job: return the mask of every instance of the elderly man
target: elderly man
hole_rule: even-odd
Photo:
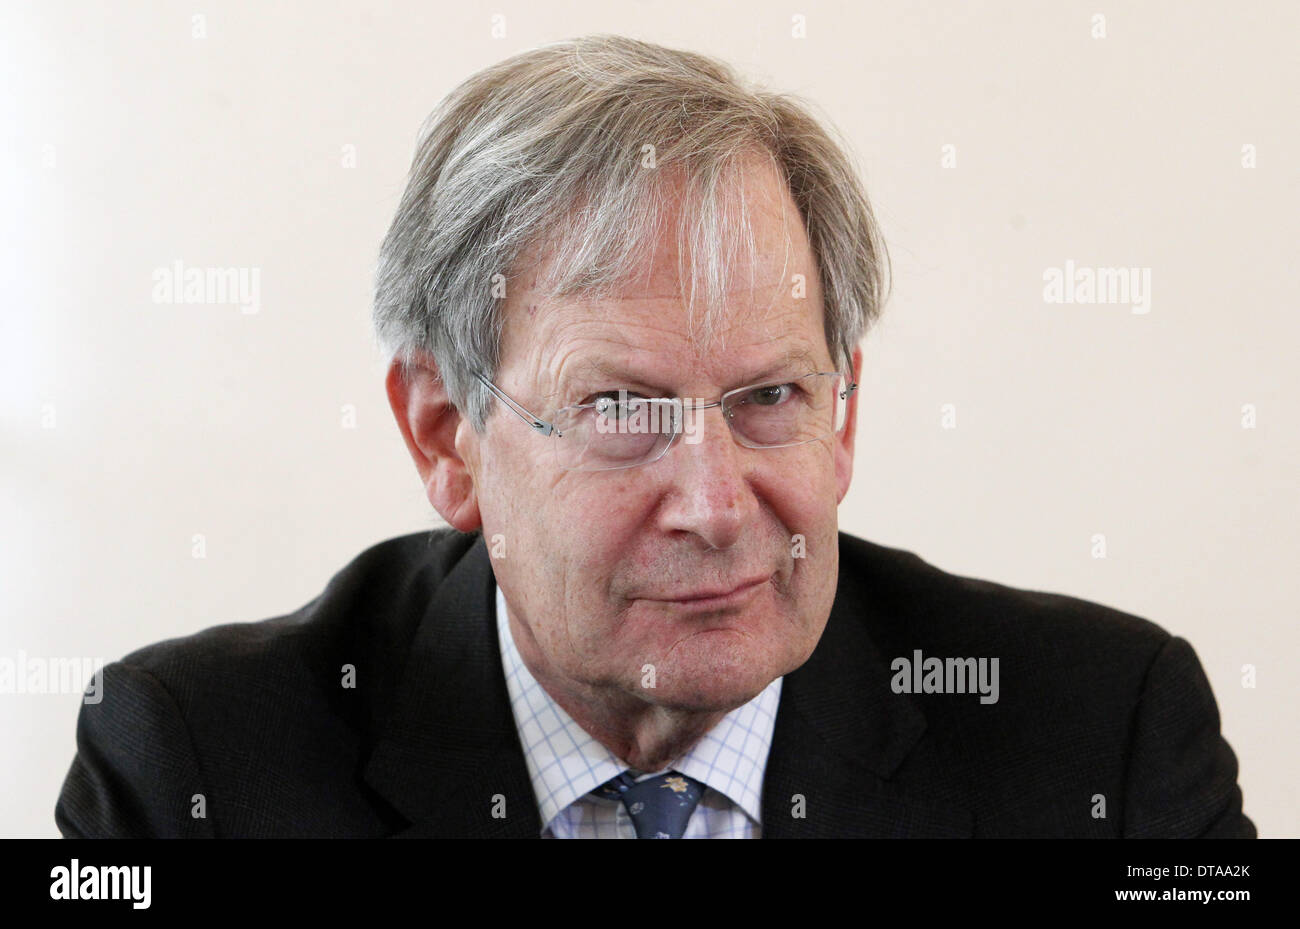
[[[901,836],[1253,836],[1208,683],[1189,644],[1140,619],[1088,602],[951,576],[909,554],[838,533],[837,507],[851,483],[861,339],[883,302],[886,252],[860,184],[839,145],[791,98],[751,90],[715,60],[604,35],[523,53],[474,76],[444,100],[420,142],[405,195],[382,250],[375,313],[378,334],[391,359],[387,395],[430,502],[452,528],[390,540],[365,551],[298,613],[260,623],[225,626],[139,651],[105,669],[104,701],[82,708],[78,753],[55,812],[65,835],[662,837]]]

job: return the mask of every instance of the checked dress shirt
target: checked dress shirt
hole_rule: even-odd
[[[617,799],[594,796],[590,793],[628,769],[614,755],[579,726],[536,681],[522,661],[509,630],[503,592],[497,586],[495,599],[498,637],[510,701],[543,826],[541,838],[636,838],[635,827],[624,805]],[[778,678],[748,703],[728,713],[695,747],[668,767],[656,772],[631,772],[637,782],[673,769],[705,784],[705,789],[682,838],[759,838],[761,834],[761,791],[783,679]]]

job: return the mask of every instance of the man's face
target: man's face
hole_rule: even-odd
[[[752,449],[737,445],[718,406],[695,412],[693,444],[680,437],[660,460],[634,468],[593,472],[562,471],[545,465],[543,443],[565,440],[538,435],[503,404],[497,402],[481,437],[464,421],[456,433],[456,447],[471,471],[486,539],[502,536],[493,569],[510,607],[514,635],[525,661],[542,683],[578,694],[619,692],[653,704],[684,710],[725,711],[746,702],[777,677],[802,665],[820,638],[835,595],[838,568],[837,511],[851,472],[852,427],[831,438],[790,448]],[[757,246],[752,291],[748,267],[741,268],[716,340],[706,352],[688,337],[685,310],[679,298],[675,236],[665,234],[635,290],[610,300],[545,304],[523,287],[508,298],[497,386],[539,417],[621,387],[644,396],[716,399],[727,390],[769,380],[762,373],[791,352],[803,357],[788,369],[791,377],[835,369],[824,334],[822,297],[815,263],[795,206],[770,166],[747,171],[744,186]],[[682,602],[710,591],[731,591],[748,582],[753,585],[724,601]],[[617,379],[590,371],[592,360],[621,374]],[[795,274],[804,275],[806,295],[794,297]]]

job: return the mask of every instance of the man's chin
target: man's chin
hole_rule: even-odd
[[[649,702],[669,709],[700,712],[728,712],[750,701],[783,672],[769,660],[760,660],[740,650],[680,649],[653,669],[652,675],[647,668],[641,679],[644,695]]]
[[[678,691],[656,694],[651,698],[651,702],[664,709],[687,713],[716,713],[725,714],[753,700],[771,681],[769,680],[752,689],[734,689],[723,691],[713,688],[704,693],[698,690]]]

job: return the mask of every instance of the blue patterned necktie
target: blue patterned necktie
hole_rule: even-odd
[[[629,771],[625,771],[590,793],[597,796],[621,800],[629,813],[639,839],[667,838],[678,839],[684,834],[688,820],[702,796],[704,784],[673,770],[638,783]]]

